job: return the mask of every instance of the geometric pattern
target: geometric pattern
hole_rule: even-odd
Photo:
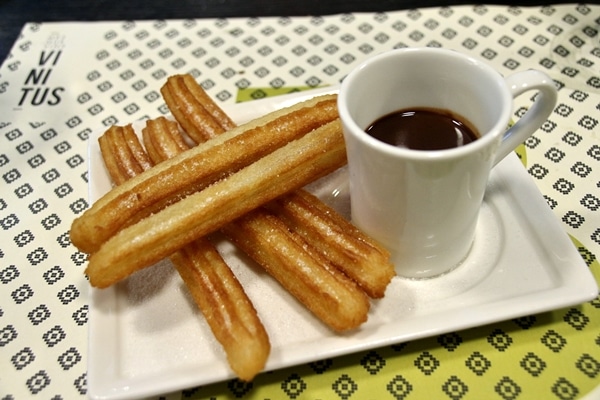
[[[529,175],[596,277],[600,282],[600,141],[597,135],[600,125],[600,6],[574,4],[537,7],[491,6],[455,6],[374,13],[355,13],[325,16],[27,24],[0,69],[0,229],[3,238],[0,247],[0,399],[37,397],[59,399],[86,398],[87,329],[88,325],[87,282],[83,275],[87,258],[69,243],[69,223],[87,208],[87,140],[93,129],[167,113],[158,89],[168,75],[190,72],[211,96],[223,104],[252,100],[303,88],[336,84],[364,58],[392,48],[422,46],[450,48],[485,59],[504,75],[528,68],[541,69],[553,77],[559,93],[558,105],[543,127],[524,143],[518,153]],[[234,380],[177,392],[167,398],[203,399],[324,398],[356,399],[371,398],[419,399],[423,398],[578,399],[594,388],[600,380],[600,299],[578,306],[311,363],[261,374],[251,383]],[[530,106],[531,98],[518,98],[513,115],[518,119]]]

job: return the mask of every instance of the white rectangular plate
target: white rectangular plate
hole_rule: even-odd
[[[218,247],[252,300],[270,336],[272,351],[266,369],[271,370],[500,321],[582,303],[595,297],[598,291],[594,278],[516,156],[510,155],[494,169],[486,195],[473,249],[464,264],[452,272],[437,278],[421,281],[394,278],[383,300],[374,302],[368,320],[359,330],[341,335],[332,332],[315,318],[272,279],[225,240],[219,242]],[[118,285],[104,290],[91,289],[88,384],[90,397],[100,399],[127,399],[159,394],[233,378],[222,351],[170,263],[166,261],[139,272]],[[226,111],[239,123],[328,90],[319,90],[255,101],[229,107]],[[349,203],[345,170],[343,169],[310,186],[311,190],[347,216]],[[95,136],[90,139],[90,201],[94,201],[112,186],[103,164]]]

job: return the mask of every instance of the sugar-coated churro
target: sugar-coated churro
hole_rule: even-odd
[[[311,246],[332,263],[360,285],[371,298],[382,298],[391,279],[395,276],[395,270],[389,259],[389,252],[313,195],[305,190],[296,190],[279,198],[268,204],[269,208],[285,221],[289,228],[301,236]]]
[[[301,238],[295,236],[280,219],[263,210],[256,210],[227,225],[223,229],[227,236],[248,255],[256,261],[288,291],[321,320],[334,330],[344,331],[356,328],[366,321],[370,305],[367,295],[350,279],[322,258],[306,248]],[[257,242],[263,246],[256,246]]]
[[[113,152],[112,146],[113,146],[109,138],[113,131],[123,129],[119,126],[111,126],[98,140],[100,150],[103,157],[105,167],[114,184],[119,185],[130,178],[124,174],[126,173],[120,171],[119,160],[115,156],[116,151]]]
[[[171,158],[190,148],[179,131],[179,126],[177,122],[168,119],[164,117],[160,117],[146,121],[146,125],[142,130],[142,134],[144,145],[149,156],[156,164],[163,160]]]
[[[104,158],[106,166],[115,184],[119,185],[136,175],[151,167],[152,163],[140,144],[134,131],[130,124],[125,126],[113,126],[106,131],[99,139],[99,146]]]
[[[170,76],[161,89],[164,100],[176,119],[190,137],[197,143],[201,143],[235,127],[234,123],[227,114],[223,112],[197,83],[193,77],[188,74]]]
[[[220,228],[227,223],[289,191],[297,189],[337,169],[347,162],[340,121],[336,119],[287,144],[239,171],[207,187],[120,231],[103,244],[101,248],[90,256],[86,271],[93,286],[104,287],[115,282],[103,278],[108,271],[121,280],[135,271],[153,264],[190,242]]]
[[[337,110],[335,96],[321,96],[270,114],[233,129],[193,148],[138,175],[110,191],[97,201],[79,217],[74,220],[70,232],[72,243],[85,253],[95,253],[103,243],[123,228],[159,211],[163,208],[247,166],[296,139],[337,118]]]
[[[246,381],[252,380],[256,374],[263,370],[270,353],[270,342],[266,331],[258,316],[255,308],[237,279],[215,248],[207,239],[200,239],[190,243],[171,255],[170,259],[174,264],[196,303],[202,312],[215,337],[221,344],[226,354],[229,365],[239,378]]]

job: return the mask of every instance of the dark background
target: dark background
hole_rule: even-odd
[[[467,4],[471,2],[454,0],[447,1],[439,0],[268,0],[125,0],[118,1],[106,0],[0,0],[0,62],[4,60],[19,34],[25,22],[119,20],[172,19],[230,17],[323,15],[339,13],[386,11],[449,5]],[[487,4],[509,4],[526,6],[547,4],[550,2],[525,0],[518,2],[512,1],[495,1]],[[600,3],[596,0],[591,3]]]

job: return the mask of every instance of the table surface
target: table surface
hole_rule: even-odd
[[[58,21],[140,20],[151,19],[204,18],[270,16],[325,15],[339,13],[369,11],[371,12],[397,10],[421,7],[466,4],[466,1],[456,0],[443,1],[435,0],[380,0],[374,1],[352,0],[308,0],[302,1],[286,0],[185,0],[172,2],[132,0],[124,2],[100,0],[83,2],[76,0],[57,1],[49,0],[37,0],[33,6],[29,0],[0,0],[0,60],[5,58],[10,47],[17,37],[24,23],[29,22]],[[542,1],[525,0],[517,2],[499,1],[494,4],[536,5],[548,3]],[[591,4],[599,2],[595,0]]]
[[[546,123],[516,150],[528,181],[538,191],[543,210],[551,213],[582,267],[600,282],[600,140],[597,134],[600,124],[600,6],[571,4],[550,6],[450,5],[423,8],[434,3],[395,1],[367,2],[212,1],[149,5],[138,2],[34,2],[0,0],[0,51],[9,55],[0,67],[0,227],[3,236],[0,257],[0,399],[30,398],[83,399],[88,395],[88,332],[90,316],[101,311],[89,307],[89,285],[83,274],[87,257],[71,245],[68,232],[72,220],[88,206],[88,140],[92,132],[111,126],[168,113],[158,89],[169,75],[188,72],[224,107],[301,88],[336,84],[365,57],[396,47],[428,45],[452,48],[486,61],[505,75],[532,67],[550,74],[559,90],[558,105]],[[248,384],[232,379],[194,388],[175,387],[167,399],[367,399],[371,398],[468,400],[472,398],[525,399],[582,399],[600,383],[600,302],[593,292],[589,301],[481,326],[312,361],[264,373]],[[124,283],[134,302],[119,299],[122,305],[133,308],[132,320],[119,313],[118,334],[109,336],[107,342],[123,346],[115,359],[116,373],[133,380],[138,373],[148,379],[170,362],[195,363],[197,354],[174,359],[157,347],[186,352],[184,336],[176,349],[180,323],[195,333],[208,331],[195,307],[137,301],[139,278]],[[282,291],[279,306],[289,311],[284,321],[308,321],[317,333],[324,328]],[[506,290],[554,285],[551,270],[547,276],[506,286]],[[287,327],[282,318],[265,315],[265,322],[274,337]],[[532,96],[524,95],[515,100],[514,120],[531,106]],[[145,334],[166,334],[168,346],[147,347]],[[214,368],[227,367],[216,345],[210,350],[219,361]],[[166,284],[178,286],[177,275],[170,272]],[[543,248],[539,256],[552,258],[553,249]],[[502,266],[493,265],[498,277],[504,272]],[[150,316],[143,306],[156,307]],[[543,309],[543,304],[531,304],[532,309]]]

